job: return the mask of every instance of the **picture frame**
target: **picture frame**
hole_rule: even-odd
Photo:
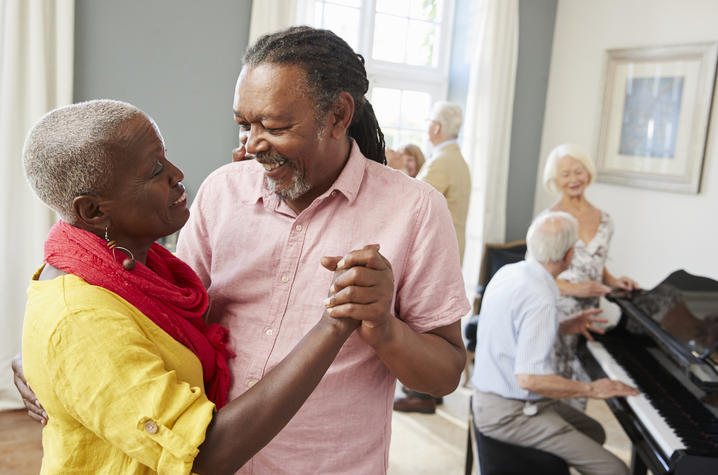
[[[718,42],[681,45],[608,50],[603,102],[596,163],[598,182],[685,193],[698,193],[699,189],[714,88],[718,50]]]

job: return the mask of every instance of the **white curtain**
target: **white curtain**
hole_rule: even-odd
[[[466,247],[463,269],[467,292],[471,295],[478,280],[481,259],[484,243],[501,243],[505,240],[506,210],[506,199],[512,118],[518,48],[518,0],[479,0],[474,17],[474,30],[477,36],[472,60],[462,148],[471,165],[472,191],[467,226]]]
[[[34,122],[47,111],[72,101],[74,12],[74,0],[0,0],[0,268],[0,390],[0,410],[21,407],[21,402],[12,382],[10,363],[13,356],[19,352],[27,285],[33,272],[41,264],[43,243],[48,230],[55,219],[53,214],[37,199],[26,184],[21,163],[21,153],[25,135]]]
[[[289,27],[295,24],[295,20],[297,13],[297,0],[254,0],[252,6],[249,39],[249,45],[251,45],[262,35],[275,32]],[[302,4],[299,8],[303,8]]]

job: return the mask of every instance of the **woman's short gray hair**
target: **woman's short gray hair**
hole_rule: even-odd
[[[541,263],[560,262],[568,251],[574,246],[578,238],[578,223],[572,215],[564,212],[550,212],[539,215],[529,227],[526,238],[529,255]]]
[[[39,198],[66,222],[73,223],[76,217],[73,207],[73,198],[86,194],[100,194],[111,186],[113,170],[111,153],[118,137],[117,131],[127,121],[143,113],[133,105],[115,100],[93,100],[57,108],[47,113],[30,129],[25,141],[23,151],[23,163],[26,179]]]
[[[461,108],[457,105],[446,101],[439,101],[433,105],[430,118],[440,123],[441,125],[441,133],[450,137],[457,138],[463,121]]]
[[[595,165],[592,159],[586,150],[582,147],[578,145],[569,143],[559,145],[550,152],[547,158],[543,174],[543,184],[545,189],[550,192],[559,193],[555,185],[555,181],[557,173],[557,164],[564,157],[569,156],[575,159],[581,163],[587,171],[589,175],[589,181],[587,185],[590,185],[594,180],[596,173]]]

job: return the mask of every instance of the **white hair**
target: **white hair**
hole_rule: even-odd
[[[550,192],[556,193],[559,191],[556,187],[555,181],[557,173],[557,166],[559,161],[564,157],[569,156],[575,159],[581,163],[589,174],[589,181],[587,185],[590,185],[594,180],[596,173],[594,162],[586,150],[582,147],[578,145],[569,143],[559,145],[550,152],[545,163],[543,175],[543,184],[545,189]]]
[[[444,101],[439,101],[433,105],[430,118],[440,123],[441,125],[441,132],[445,135],[450,137],[457,138],[463,121],[461,108],[456,104]]]
[[[548,212],[538,216],[530,226],[526,236],[527,246],[530,255],[540,263],[560,262],[568,251],[574,246],[578,238],[578,224],[576,219],[570,214],[563,212]]]
[[[26,178],[32,189],[45,204],[59,214],[62,219],[72,224],[76,217],[73,207],[73,198],[86,194],[100,194],[110,186],[113,176],[112,151],[118,144],[118,129],[129,120],[143,113],[136,107],[124,102],[112,100],[94,100],[61,107],[48,112],[35,123],[29,132],[24,143],[22,158]]]

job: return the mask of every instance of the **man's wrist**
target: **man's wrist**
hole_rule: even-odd
[[[382,320],[383,324],[368,328],[368,331],[374,334],[373,341],[367,342],[374,350],[378,354],[385,352],[391,352],[393,347],[396,342],[398,329],[397,324],[401,321],[389,312]]]
[[[583,383],[585,387],[584,389],[585,393],[584,395],[589,398],[595,398],[595,388],[592,382],[588,383]]]

